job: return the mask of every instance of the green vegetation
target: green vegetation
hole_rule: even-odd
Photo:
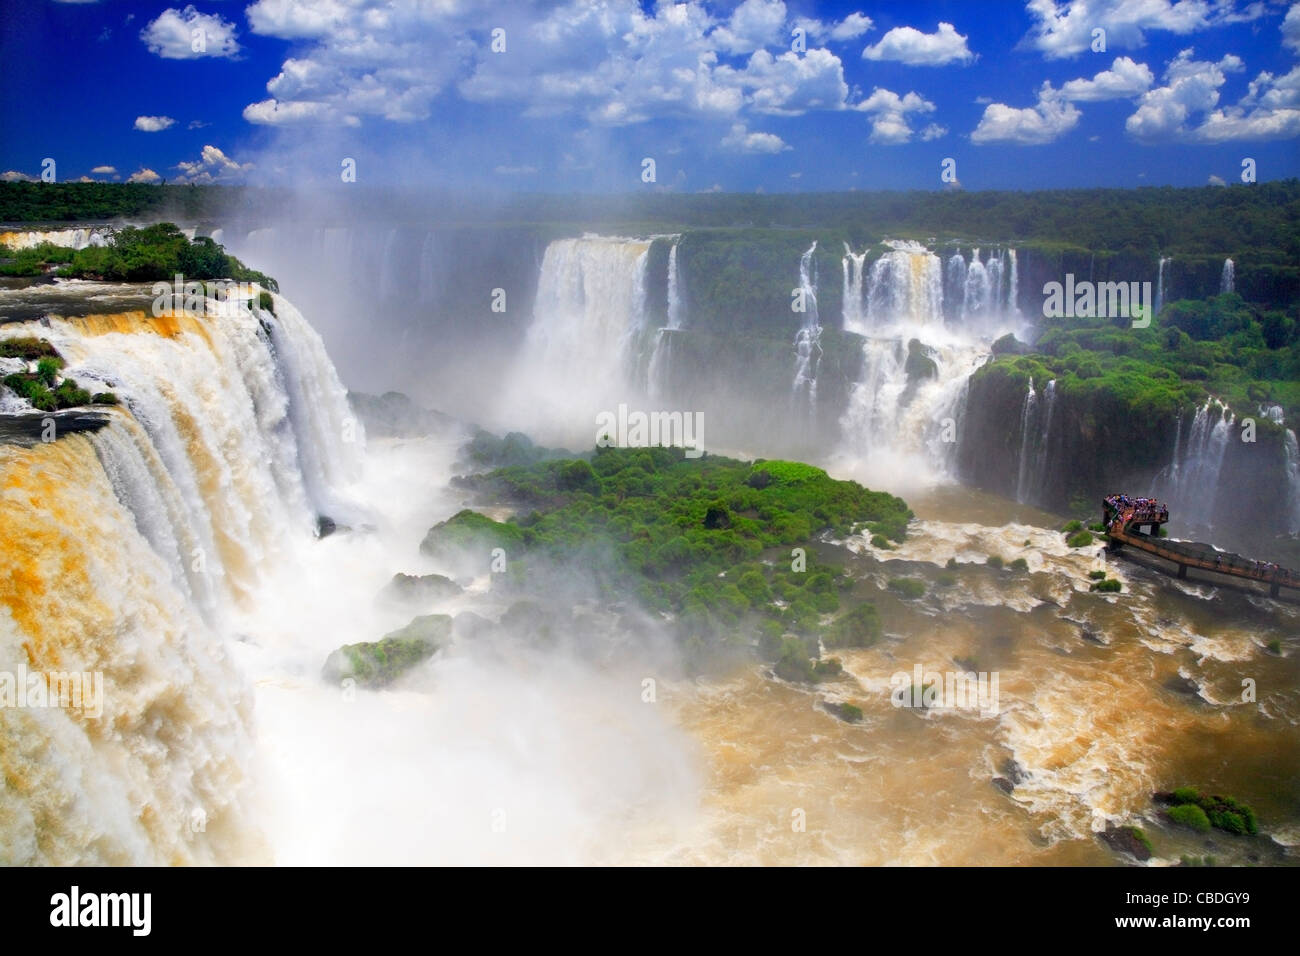
[[[47,242],[43,242],[35,246],[22,249],[12,250],[0,244],[0,276],[35,276],[43,274],[57,266],[71,262],[74,255],[73,250]]]
[[[274,315],[274,303],[272,294],[267,291],[263,290],[259,292],[258,301],[258,306],[261,310],[269,312]]]
[[[1019,572],[1028,572],[1028,561],[1023,557],[1019,557],[1012,560],[1008,566],[1012,570]]]
[[[1281,655],[1281,646],[1279,638],[1268,641],[1267,650],[1271,653],[1277,655]]]
[[[244,282],[256,282],[268,290],[279,290],[275,280],[258,271],[250,269],[233,256],[226,254],[223,247],[207,236],[189,240],[174,224],[165,222],[140,228],[125,227],[116,231],[108,245],[86,247],[74,253],[69,264],[59,270],[59,275],[69,277],[137,282],[172,281],[178,273],[187,281],[213,279],[229,279]]]
[[[669,616],[692,661],[701,664],[710,656],[751,646],[757,631],[760,653],[778,664],[777,673],[791,680],[809,680],[823,618],[839,611],[842,574],[818,562],[813,544],[823,532],[845,537],[864,527],[901,542],[912,514],[901,499],[829,477],[823,470],[793,462],[763,461],[752,464],[710,455],[686,460],[680,450],[657,448],[597,448],[590,460],[548,459],[458,478],[456,484],[486,500],[513,505],[523,513],[503,523],[471,512],[463,512],[430,530],[422,549],[433,557],[502,546],[509,557],[508,571],[493,584],[542,596],[568,584],[563,569],[578,568],[595,577],[595,587],[611,600],[633,595],[645,610]],[[874,607],[863,605],[827,629],[833,646],[866,646],[880,635]]]
[[[1135,841],[1143,847],[1144,847],[1148,854],[1152,853],[1153,848],[1150,839],[1140,827],[1132,826],[1126,826],[1121,828],[1124,831]]]
[[[92,404],[109,405],[118,403],[117,397],[111,393],[98,393],[93,397],[72,378],[61,378],[60,373],[65,363],[58,351],[46,340],[28,337],[0,341],[0,357],[17,358],[36,363],[35,372],[15,372],[4,377],[2,384],[30,403],[34,409],[47,412]]]
[[[1212,855],[1208,855],[1201,857],[1183,854],[1180,858],[1180,862],[1182,866],[1191,867],[1213,867],[1217,865],[1216,857]]]
[[[1085,547],[1092,544],[1094,540],[1093,534],[1089,531],[1085,530],[1081,530],[1071,535],[1067,538],[1067,545],[1072,548]]]
[[[1090,591],[1106,593],[1116,593],[1122,591],[1122,585],[1120,581],[1116,579],[1105,579],[1094,582],[1090,587]]]
[[[1103,570],[1094,570],[1089,572],[1089,577],[1094,580],[1103,580],[1107,577],[1107,572]]]
[[[936,577],[935,582],[938,586],[945,587],[951,587],[956,585],[958,581],[957,575],[949,571],[945,571],[939,573]]]
[[[1253,809],[1229,796],[1204,795],[1195,787],[1181,787],[1169,794],[1158,795],[1163,801],[1173,804],[1167,813],[1174,822],[1190,826],[1201,831],[1207,831],[1212,827],[1237,835],[1253,835],[1258,833],[1257,819]]]
[[[815,677],[820,680],[825,679],[832,679],[841,676],[843,672],[842,662],[837,658],[832,657],[815,661],[813,668],[813,672]]]
[[[0,339],[0,357],[9,358],[20,358],[26,361],[37,361],[43,357],[51,357],[62,360],[56,349],[47,340],[31,337],[18,337],[20,338]]]
[[[327,682],[338,683],[351,677],[361,686],[375,688],[385,686],[422,661],[430,657],[448,640],[453,619],[445,615],[426,615],[414,618],[407,626],[390,633],[378,641],[345,645],[330,654],[323,667],[322,676]]]
[[[1002,557],[998,555],[991,555],[985,561],[986,566],[999,570],[1004,567],[1004,562]]]
[[[871,647],[877,642],[882,632],[878,611],[873,603],[865,602],[856,606],[829,626],[824,633],[823,641],[828,648]]]
[[[1208,832],[1211,828],[1210,820],[1202,809],[1194,804],[1179,804],[1167,811],[1168,818],[1176,824],[1187,826],[1199,832]]]
[[[1075,519],[1070,521],[1062,527],[1062,531],[1067,537],[1083,529],[1083,523],[1079,520]]]
[[[926,585],[924,581],[912,578],[896,578],[888,580],[888,588],[906,599],[916,599],[922,597],[926,591]]]

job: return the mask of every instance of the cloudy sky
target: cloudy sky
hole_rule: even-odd
[[[803,0],[480,2],[476,0],[208,0],[190,5],[105,1],[0,0],[0,169],[8,179],[39,175],[44,158],[54,158],[58,179],[307,184],[339,181],[345,159],[354,160],[357,182],[534,191],[673,189],[765,191],[939,188],[946,158],[967,190],[1240,182],[1243,160],[1252,159],[1260,181],[1300,175],[1300,2],[1223,0],[984,0],[980,2],[820,3]],[[654,182],[645,182],[646,159],[654,159]]]

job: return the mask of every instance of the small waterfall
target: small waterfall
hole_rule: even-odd
[[[792,391],[796,401],[802,394],[806,394],[809,407],[814,409],[816,404],[817,371],[821,354],[820,341],[821,329],[819,319],[817,297],[817,274],[814,256],[817,244],[815,239],[809,249],[801,256],[799,268],[799,288],[804,308],[802,324],[795,338],[796,363]]]
[[[867,253],[854,254],[846,241],[845,246],[845,255],[842,260],[843,276],[842,328],[846,331],[866,334],[867,330],[863,285],[865,262]]]
[[[1163,307],[1165,296],[1165,290],[1164,277],[1166,264],[1172,260],[1168,257],[1160,257],[1158,265],[1158,274],[1156,286],[1156,291],[1154,307],[1154,314],[1158,315]]]
[[[1293,534],[1300,534],[1300,445],[1298,445],[1296,432],[1290,428],[1285,431],[1284,445],[1286,466],[1289,522],[1288,533]]]
[[[966,275],[961,316],[964,323],[974,319],[981,319],[988,315],[992,305],[991,286],[988,268],[980,260],[980,248],[974,248],[970,262],[966,268]]]
[[[1018,302],[1018,269],[1017,252],[1015,248],[1010,248],[1007,252],[1009,264],[1009,285],[1005,311],[1008,316],[1019,317],[1020,313]]]
[[[963,313],[967,271],[967,264],[959,250],[949,257],[946,268],[945,283],[945,318],[950,322],[955,322],[961,319]]]
[[[680,279],[678,269],[678,242],[674,241],[669,252],[667,283],[667,329],[672,330],[680,330],[682,326],[680,292]]]
[[[672,333],[681,330],[681,308],[677,259],[678,244],[675,240],[670,249],[667,270],[666,327],[659,329],[656,335],[654,347],[647,368],[647,393],[652,401],[661,401],[666,393],[672,355]]]
[[[78,250],[91,246],[107,245],[112,237],[113,229],[105,227],[42,230],[21,230],[0,232],[0,244],[15,250],[31,248],[47,242],[57,246]]]
[[[1034,379],[1030,378],[1026,395],[1022,407],[1021,426],[1021,442],[1016,497],[1017,502],[1025,503],[1029,484],[1029,478],[1032,471],[1031,458],[1034,446],[1034,431],[1033,426],[1038,397],[1034,387]]]
[[[1220,294],[1235,292],[1235,266],[1232,258],[1226,258],[1223,265],[1220,286]]]
[[[1055,405],[1057,395],[1056,380],[1052,379],[1047,383],[1043,396],[1042,426],[1036,429],[1038,438],[1034,453],[1034,464],[1031,477],[1032,489],[1035,494],[1035,500],[1041,499],[1042,492],[1047,482],[1050,450],[1049,445]]]
[[[1172,507],[1190,516],[1193,527],[1208,527],[1212,524],[1215,504],[1219,490],[1220,473],[1235,419],[1227,405],[1215,398],[1209,398],[1205,404],[1197,409],[1185,439],[1180,419],[1173,462],[1156,477]]]

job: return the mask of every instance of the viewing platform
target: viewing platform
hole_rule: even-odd
[[[1169,508],[1153,498],[1135,498],[1125,495],[1112,495],[1103,500],[1103,520],[1109,539],[1108,549],[1116,552],[1126,545],[1155,555],[1176,564],[1179,578],[1187,578],[1187,568],[1192,567],[1219,574],[1248,579],[1268,584],[1271,597],[1278,597],[1282,587],[1300,590],[1300,572],[1228,552],[1220,551],[1208,544],[1159,538],[1160,527],[1169,520]]]

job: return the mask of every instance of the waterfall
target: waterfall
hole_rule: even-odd
[[[821,351],[820,344],[821,329],[818,316],[816,264],[813,257],[818,243],[814,240],[811,246],[801,257],[799,267],[799,289],[804,310],[802,325],[795,337],[796,364],[792,390],[796,399],[805,392],[810,409],[816,405],[816,378]]]
[[[250,760],[251,694],[223,636],[239,632],[265,576],[292,561],[298,543],[309,540],[322,501],[343,508],[348,484],[358,474],[364,436],[349,414],[343,389],[316,335],[289,301],[276,294],[273,311],[228,309],[206,315],[121,313],[10,323],[0,337],[40,335],[67,360],[66,373],[93,391],[112,389],[122,405],[105,410],[105,428],[27,447],[0,444],[0,536],[0,670],[101,672],[103,714],[94,720],[73,708],[0,708],[0,859],[7,863],[184,864],[230,863],[266,852],[252,817],[243,770]]]
[[[1185,440],[1180,418],[1173,461],[1156,477],[1165,497],[1169,498],[1171,506],[1190,516],[1194,527],[1207,527],[1212,524],[1222,464],[1232,433],[1234,417],[1227,405],[1214,397],[1196,410]]]
[[[669,253],[667,284],[667,329],[672,330],[679,330],[681,326],[681,310],[679,278],[677,259],[678,251],[678,243],[674,240]]]
[[[543,254],[532,318],[502,400],[502,407],[510,410],[512,423],[542,441],[588,447],[595,440],[594,423],[597,413],[616,408],[620,402],[639,400],[646,372],[642,350],[646,319],[646,271],[652,239],[588,236],[550,241]]]
[[[1158,316],[1163,306],[1165,297],[1165,292],[1164,277],[1166,264],[1172,260],[1168,257],[1160,257],[1158,265],[1158,273],[1154,309],[1154,314]]]
[[[670,248],[667,271],[666,315],[667,325],[657,331],[654,347],[647,368],[647,394],[654,401],[659,401],[664,397],[670,372],[672,345],[672,333],[681,329],[681,309],[677,260],[678,242],[674,241]]]
[[[1284,444],[1286,468],[1288,504],[1287,513],[1289,523],[1288,532],[1292,534],[1300,534],[1300,445],[1298,445],[1296,432],[1288,428],[1285,433]]]
[[[867,253],[854,254],[846,241],[845,245],[845,255],[842,260],[843,275],[842,316],[842,328],[846,331],[867,334],[866,315],[864,309],[863,288],[864,268]]]
[[[1007,252],[1009,263],[1009,285],[1005,311],[1008,316],[1018,317],[1020,313],[1018,302],[1018,269],[1017,252],[1015,248],[1010,248]]]
[[[1220,290],[1220,294],[1235,292],[1235,267],[1232,258],[1225,258],[1221,275]]]
[[[920,244],[911,242],[887,242],[891,249],[872,264],[868,278],[866,329],[871,330],[904,325],[914,326],[941,325],[943,321],[943,269],[939,258]]]
[[[1032,427],[1037,403],[1037,394],[1031,377],[1023,404],[1020,426],[1021,432],[1021,442],[1016,497],[1017,502],[1025,503],[1028,491],[1029,477],[1032,470],[1031,461],[1034,445],[1034,432]]]
[[[967,265],[959,250],[948,259],[945,278],[945,317],[949,322],[954,322],[960,319],[962,315],[967,274]]]
[[[0,244],[15,250],[31,248],[47,242],[57,246],[78,250],[91,246],[100,246],[108,244],[112,237],[113,230],[106,227],[93,227],[53,230],[21,230],[0,232]]]
[[[990,277],[987,267],[980,260],[980,248],[974,248],[971,259],[967,266],[961,318],[964,323],[971,320],[985,317],[991,309],[992,301]]]

